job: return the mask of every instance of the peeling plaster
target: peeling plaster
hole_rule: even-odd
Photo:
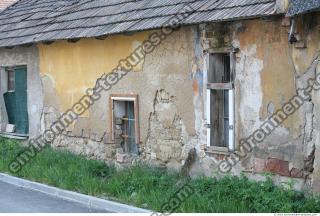
[[[242,125],[249,129],[243,135],[246,136],[250,135],[254,129],[258,128],[262,122],[258,118],[262,104],[262,98],[263,98],[261,85],[261,74],[263,67],[263,61],[259,59],[254,57],[256,53],[257,45],[251,45],[250,47],[246,47],[243,51],[242,49],[239,59],[237,59],[237,63],[236,72],[237,70],[236,78],[237,76],[236,83],[239,89],[236,97],[238,101],[238,108],[239,112],[237,116],[239,117]]]
[[[256,129],[271,115],[296,93],[297,89],[305,85],[307,78],[314,77],[316,68],[318,70],[317,54],[320,48],[319,31],[312,30],[306,35],[307,47],[303,49],[290,46],[287,41],[287,27],[281,26],[281,17],[270,20],[253,20],[230,23],[224,25],[208,24],[196,27],[185,27],[173,34],[151,54],[147,56],[136,72],[130,73],[109,92],[103,94],[100,101],[90,108],[88,114],[79,118],[74,127],[59,137],[52,145],[57,148],[65,148],[92,158],[113,161],[120,156],[119,145],[110,142],[110,121],[109,98],[110,94],[138,94],[141,137],[140,150],[140,157],[134,159],[147,161],[179,170],[185,163],[191,149],[196,149],[196,160],[190,171],[191,175],[204,175],[212,176],[217,169],[217,165],[224,155],[206,152],[206,90],[208,67],[208,48],[224,48],[216,46],[232,46],[240,49],[236,56],[235,96],[236,100],[236,143],[239,139],[249,136]],[[120,47],[115,58],[104,60],[86,56],[90,61],[81,62],[83,58],[78,56],[79,49],[83,52],[88,49],[93,53],[98,48],[106,59],[108,47],[100,48],[110,42],[94,41],[95,48],[88,46],[90,40],[80,41],[75,45],[62,42],[48,46],[40,45],[40,68],[37,53],[34,48],[9,51],[1,49],[0,58],[0,65],[7,64],[25,63],[25,57],[32,70],[30,85],[35,85],[29,97],[37,102],[28,107],[35,120],[32,124],[32,131],[43,129],[52,123],[66,106],[76,99],[85,88],[90,87],[97,75],[107,70],[119,57],[137,46],[146,35],[141,34],[123,38],[132,38],[124,47]],[[233,169],[233,174],[239,174],[244,170],[251,178],[259,179],[255,169],[258,165],[262,166],[270,159],[290,166],[286,173],[303,170],[305,179],[299,178],[300,190],[303,180],[305,185],[310,184],[315,191],[320,191],[320,165],[319,136],[320,132],[319,93],[314,91],[312,100],[304,105],[298,112],[277,129],[261,144],[254,149],[253,153]],[[83,70],[82,65],[88,63],[92,66],[78,74],[75,70]],[[59,57],[55,55],[60,52],[68,45],[68,52]],[[206,31],[219,38],[206,38]],[[16,54],[22,50],[23,55]],[[222,35],[218,29],[224,30]],[[40,73],[43,75],[41,84]],[[281,177],[274,177],[280,181]],[[320,20],[320,15],[316,18]]]

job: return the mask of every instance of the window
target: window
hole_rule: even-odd
[[[207,122],[208,126],[207,133],[207,145],[213,149],[218,150],[225,151],[234,150],[234,99],[233,76],[232,64],[231,63],[233,54],[223,53],[224,54],[218,53],[220,54],[210,54],[209,61],[208,83],[207,90]]]
[[[15,73],[13,69],[7,69],[7,84],[9,93],[11,91],[15,91]]]
[[[139,111],[138,110],[138,95],[111,95],[110,99],[111,111],[111,129],[112,139],[115,143],[120,144],[123,149],[123,151],[127,153],[138,154],[138,146],[140,142],[139,126],[138,115]]]

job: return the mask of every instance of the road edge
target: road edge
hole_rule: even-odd
[[[75,202],[80,203],[90,208],[94,208],[98,209],[105,210],[116,213],[151,213],[152,211],[140,208],[107,200],[87,195],[81,194],[76,192],[65,190],[51,186],[16,177],[4,173],[0,173],[0,181],[13,185],[24,188],[40,192],[49,195],[63,199]]]

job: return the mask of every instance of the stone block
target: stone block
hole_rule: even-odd
[[[156,160],[157,158],[157,154],[153,152],[151,152],[151,158],[152,160]]]
[[[117,162],[122,163],[129,163],[130,161],[130,156],[126,154],[121,154],[117,153],[116,156],[116,158]]]
[[[90,130],[85,130],[84,128],[82,136],[84,138],[89,138],[90,136],[91,130],[89,129]]]
[[[93,132],[90,132],[89,138],[94,141],[96,141],[97,137],[97,134]]]
[[[11,124],[7,124],[6,127],[6,132],[9,133],[14,133],[15,131],[15,125]]]
[[[110,142],[110,138],[108,133],[105,133],[102,140],[104,144],[109,144]]]

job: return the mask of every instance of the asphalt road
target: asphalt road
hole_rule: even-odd
[[[87,207],[78,203],[65,200],[38,192],[22,188],[9,184],[0,181],[0,213],[104,213],[108,211],[87,208]]]

